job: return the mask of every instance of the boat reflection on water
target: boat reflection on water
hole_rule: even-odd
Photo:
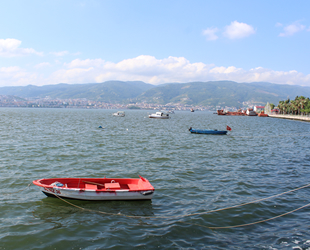
[[[110,215],[117,215],[119,218],[121,213],[122,215],[135,216],[140,216],[144,217],[149,216],[155,216],[153,207],[152,200],[130,201],[95,201],[69,200],[65,199],[65,202],[64,200],[46,197],[39,201],[32,212],[33,216],[41,219],[49,223],[54,223],[57,221],[64,226],[67,226],[68,222],[67,220],[72,219],[72,214],[82,212],[86,210],[85,216],[79,215],[81,219],[89,220],[89,212],[97,213],[103,215],[109,215],[109,218],[116,218]],[[67,217],[69,213],[71,216]]]

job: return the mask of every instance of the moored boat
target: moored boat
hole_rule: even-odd
[[[149,115],[149,118],[153,118],[164,119],[168,119],[170,118],[169,114],[162,112],[157,112],[154,114]]]
[[[120,117],[124,117],[125,116],[125,112],[123,111],[118,111],[118,112],[111,114],[114,116]]]
[[[140,176],[140,178],[55,178],[34,180],[33,184],[39,187],[44,194],[51,197],[58,197],[71,199],[86,200],[148,200],[152,199],[155,190],[148,180]]]
[[[221,110],[217,110],[217,114],[220,115],[236,116],[245,116],[246,114],[245,112],[241,110],[235,111],[224,111],[223,109]]]
[[[264,111],[260,111],[262,112],[257,115],[260,117],[269,117],[269,115],[264,113]]]
[[[258,114],[252,109],[247,109],[246,114],[248,116],[257,116]]]
[[[191,133],[202,134],[208,134],[219,135],[223,135],[227,134],[228,131],[226,130],[232,130],[227,126],[230,129],[225,130],[209,129],[194,129],[191,127],[190,126],[189,130]]]

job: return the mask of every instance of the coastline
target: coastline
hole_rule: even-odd
[[[276,118],[285,119],[296,120],[310,122],[310,116],[306,116],[292,115],[279,115],[269,114],[269,117]]]

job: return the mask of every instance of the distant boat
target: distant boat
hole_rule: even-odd
[[[166,119],[169,119],[170,118],[169,114],[167,114],[163,112],[157,112],[154,114],[149,115],[149,118]]]
[[[97,200],[150,200],[152,197],[155,190],[148,180],[140,176],[140,178],[61,178],[41,179],[33,181],[34,185],[38,186],[45,195],[51,197],[59,197],[63,198],[94,201]]]
[[[123,111],[118,111],[118,112],[111,114],[114,116],[120,117],[124,117],[125,116],[125,112]]]
[[[223,135],[227,134],[227,131],[225,130],[222,131],[214,129],[215,130],[207,129],[194,129],[191,127],[190,126],[189,130],[191,133],[202,134],[210,134],[219,135]]]
[[[234,112],[230,111],[224,111],[223,109],[221,110],[217,110],[217,114],[220,115],[235,116],[245,116],[246,114],[247,113],[242,110],[239,110]]]
[[[269,117],[269,115],[264,113],[264,111],[260,111],[262,112],[257,115],[260,117]]]
[[[192,107],[191,112],[194,112],[194,109]]]
[[[257,116],[258,114],[252,109],[247,109],[246,114],[248,116]]]

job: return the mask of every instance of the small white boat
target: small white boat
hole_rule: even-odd
[[[163,112],[157,112],[154,114],[149,115],[149,118],[166,119],[169,119],[170,118],[169,114],[167,114]]]
[[[248,116],[257,116],[258,114],[252,109],[247,109],[246,114]]]
[[[100,201],[99,200],[151,200],[155,190],[148,180],[140,176],[140,178],[59,178],[41,179],[33,181],[33,184],[39,187],[44,194],[50,197],[58,197],[71,199]]]
[[[114,116],[120,117],[124,117],[125,116],[125,112],[123,111],[118,111],[118,112],[111,114]]]

